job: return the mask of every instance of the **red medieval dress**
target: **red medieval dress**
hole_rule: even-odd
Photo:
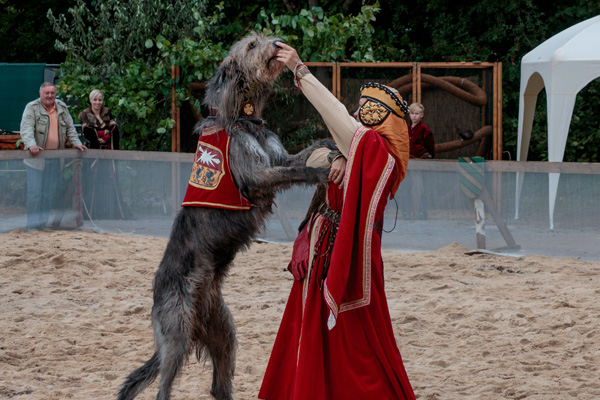
[[[312,254],[309,260],[310,269],[303,280],[294,281],[258,398],[269,400],[292,400],[415,399],[394,336],[384,289],[383,264],[381,254],[381,239],[384,211],[395,176],[394,161],[380,135],[369,129],[360,128],[353,138],[347,165],[343,191],[331,182],[328,187],[327,200],[329,209],[342,212],[336,236],[336,226],[327,214],[315,213],[310,223]],[[335,235],[334,247],[329,250],[329,237]]]

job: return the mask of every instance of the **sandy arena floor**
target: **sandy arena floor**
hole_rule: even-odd
[[[526,399],[531,400],[600,399],[600,262],[537,256],[514,257],[485,254],[465,255],[467,249],[455,243],[434,252],[384,252],[387,295],[396,339],[418,399]],[[152,280],[168,239],[154,237],[74,231],[23,232],[15,231],[0,236],[0,399],[114,399],[123,379],[152,355],[153,343],[150,319]],[[238,255],[225,287],[226,300],[237,324],[239,345],[234,385],[236,399],[256,398],[293,278],[285,269],[291,254],[291,245],[256,243],[246,252]],[[174,388],[173,399],[209,399],[211,368],[191,359]],[[155,399],[156,383],[137,398],[145,400]]]

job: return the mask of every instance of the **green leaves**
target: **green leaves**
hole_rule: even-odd
[[[207,0],[175,0],[168,2],[153,0],[97,0],[91,11],[83,0],[77,0],[77,5],[69,10],[70,18],[63,15],[55,17],[49,12],[49,18],[59,38],[57,46],[68,52],[67,59],[62,65],[62,76],[58,86],[59,95],[72,99],[71,112],[76,121],[80,111],[89,106],[88,96],[92,89],[101,89],[105,95],[105,105],[109,107],[124,133],[121,143],[123,148],[134,150],[169,151],[171,130],[174,122],[171,118],[171,90],[175,86],[176,99],[181,102],[190,99],[189,89],[191,82],[211,76],[218,62],[224,57],[225,53],[220,44],[213,43],[210,34],[224,17],[222,3],[216,6],[212,14],[205,13]],[[171,79],[171,66],[181,66],[181,78]],[[198,109],[199,102],[193,101]]]
[[[521,57],[554,34],[582,20],[597,15],[597,0],[581,0],[569,5],[515,0],[506,2],[480,1],[467,6],[436,0],[416,0],[412,2],[385,2],[381,11],[379,3],[340,13],[330,10],[343,10],[342,2],[321,1],[322,7],[285,12],[290,2],[284,3],[260,1],[243,5],[203,0],[71,0],[74,4],[66,14],[55,16],[50,10],[49,18],[57,38],[56,48],[67,53],[58,93],[72,103],[71,111],[74,117],[87,106],[89,92],[97,87],[105,92],[105,104],[111,108],[125,134],[122,142],[126,149],[170,151],[171,93],[173,85],[177,102],[189,101],[198,112],[202,101],[192,97],[189,89],[191,82],[205,81],[210,77],[232,43],[252,30],[279,37],[297,48],[303,60],[320,62],[345,61],[499,61],[503,62],[504,146],[515,157]],[[597,116],[600,112],[600,83],[596,80],[578,94],[564,160],[600,161],[600,133]],[[529,158],[542,160],[547,156],[545,92],[539,98]],[[301,142],[321,128],[300,128],[294,141]],[[178,79],[171,78],[171,66],[178,66],[182,72]],[[6,19],[27,20],[7,11]],[[225,10],[230,17],[233,11],[236,18],[225,18]]]
[[[322,62],[345,61],[373,61],[374,29],[370,22],[375,21],[375,15],[380,9],[377,1],[374,6],[364,5],[356,16],[339,14],[327,16],[321,7],[314,7],[310,10],[303,9],[296,15],[283,15],[267,14],[264,8],[260,11],[258,19],[253,29],[271,35],[281,37],[293,45],[297,45],[300,57],[308,61]],[[377,61],[390,61],[386,59]]]
[[[58,37],[57,47],[69,53],[62,67],[63,74],[59,86],[59,95],[70,95],[74,103],[70,110],[75,118],[88,105],[87,96],[92,89],[99,89],[105,92],[105,104],[109,106],[125,134],[121,142],[126,149],[170,151],[171,107],[172,87],[177,102],[189,101],[200,112],[201,101],[191,97],[190,88],[191,82],[207,80],[225,55],[229,44],[222,44],[222,34],[235,33],[234,41],[245,34],[237,21],[230,22],[230,28],[224,27],[224,3],[218,3],[211,8],[211,13],[206,12],[208,0],[173,0],[169,2],[154,0],[96,0],[91,7],[83,0],[76,0],[77,4],[69,10],[69,14],[56,17],[50,11],[49,18]],[[356,16],[337,14],[328,16],[322,8],[304,9],[295,15],[286,14],[278,15],[256,8],[257,17],[254,29],[268,35],[278,36],[293,44],[299,44],[302,58],[312,61],[374,61],[372,48],[374,29],[371,24],[380,8],[377,2],[374,6],[364,6]],[[173,79],[170,72],[173,66],[180,68],[180,76]],[[303,137],[314,130],[308,129],[299,135]]]

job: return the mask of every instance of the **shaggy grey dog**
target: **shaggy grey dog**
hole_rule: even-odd
[[[304,163],[316,147],[334,148],[331,141],[322,141],[293,156],[288,154],[275,134],[267,129],[260,119],[240,117],[240,111],[247,102],[253,103],[255,114],[259,116],[272,90],[272,84],[285,67],[275,59],[277,50],[276,39],[253,34],[236,43],[208,83],[204,103],[219,112],[216,116],[201,120],[194,130],[198,133],[204,129],[215,125],[224,127],[231,139],[229,150],[230,167],[236,184],[241,193],[253,203],[251,210],[241,211],[202,207],[183,207],[175,219],[168,244],[154,280],[152,318],[156,352],[144,365],[128,376],[119,393],[119,400],[131,400],[161,375],[157,400],[169,400],[173,382],[192,350],[199,360],[211,359],[213,368],[211,394],[218,400],[232,399],[232,381],[234,376],[236,343],[234,322],[222,296],[221,287],[236,254],[249,245],[269,215],[276,192],[296,184],[315,184],[327,180],[328,168],[307,168]]]

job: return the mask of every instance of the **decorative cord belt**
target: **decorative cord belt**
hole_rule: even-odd
[[[323,203],[319,208],[318,212],[328,220],[333,223],[337,225],[339,225],[339,224],[341,217],[341,212],[331,209],[325,204]]]
[[[326,204],[322,204],[318,209],[318,213],[324,217],[326,221],[324,221],[320,229],[319,236],[315,248],[314,255],[310,271],[311,271],[310,276],[314,270],[315,264],[318,259],[323,259],[323,265],[321,279],[321,286],[327,275],[330,263],[331,254],[335,241],[341,216],[341,212],[329,208]],[[318,253],[322,248],[325,241],[327,242],[327,247],[324,253]]]

